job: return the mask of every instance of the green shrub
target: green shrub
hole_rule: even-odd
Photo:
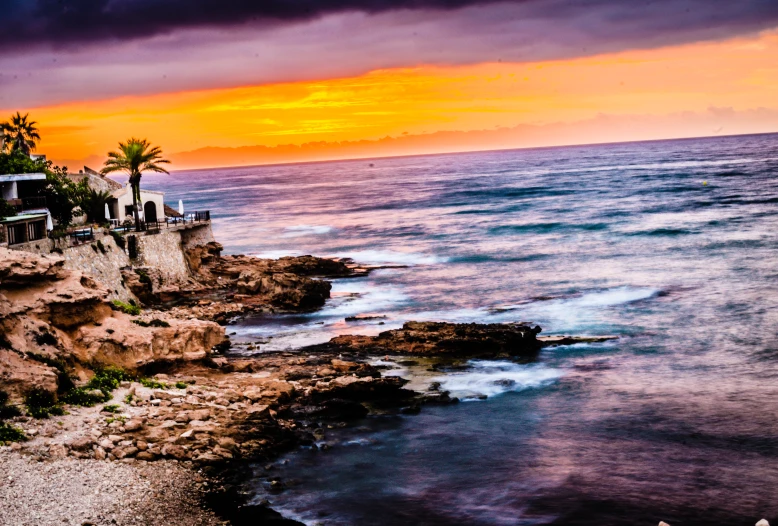
[[[111,395],[101,391],[101,395],[91,392],[94,389],[74,388],[61,395],[59,399],[63,402],[72,405],[87,407],[91,407],[100,403],[102,403],[110,399]]]
[[[119,405],[114,404],[110,404],[103,407],[102,411],[110,413],[115,413],[119,412],[120,408]]]
[[[51,415],[61,415],[65,414],[64,410],[58,402],[53,394],[44,390],[35,388],[31,390],[27,395],[25,399],[25,403],[27,407],[27,412],[31,417],[39,419],[47,418]]]
[[[142,378],[138,381],[145,387],[152,389],[166,389],[170,387],[166,384],[151,378]]]
[[[130,393],[129,393],[125,396],[124,401],[124,403],[127,404],[131,404],[134,398],[134,395]]]
[[[177,383],[176,381],[175,387],[178,389],[186,389],[187,385],[185,382],[179,381]]]
[[[6,423],[0,421],[0,444],[8,442],[17,442],[27,440],[26,436],[22,430],[16,427]]]
[[[133,380],[133,375],[117,367],[107,367],[95,369],[95,374],[86,385],[86,389],[100,389],[103,393],[107,394],[119,387],[120,382]]]
[[[143,327],[170,327],[169,323],[163,320],[153,319],[147,322],[143,320],[131,320],[136,324]]]
[[[101,240],[97,240],[96,243],[97,249],[103,254],[107,253],[106,252],[106,249],[104,245]]]
[[[117,246],[123,250],[125,250],[126,246],[126,243],[124,237],[119,233],[115,231],[111,230],[110,233],[111,236],[114,240]]]
[[[119,300],[114,300],[110,303],[117,309],[127,314],[134,315],[138,315],[142,312],[139,306],[123,302]]]

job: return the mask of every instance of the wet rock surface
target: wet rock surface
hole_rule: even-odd
[[[192,284],[186,287],[169,287],[157,286],[152,271],[147,272],[148,279],[142,280],[132,272],[125,272],[127,285],[147,306],[170,309],[171,314],[177,317],[194,317],[225,323],[250,313],[286,311],[310,311],[321,307],[330,296],[331,285],[326,279],[364,276],[374,268],[360,266],[348,259],[335,260],[310,256],[286,257],[278,259],[264,259],[241,255],[221,256],[222,246],[214,242],[189,248],[186,252],[186,259],[192,274]]]
[[[399,329],[382,332],[377,336],[357,336],[349,335],[336,337],[326,344],[311,349],[342,350],[343,351],[419,355],[453,355],[467,357],[532,356],[543,347],[536,337],[541,331],[540,327],[522,323],[512,324],[462,324],[439,322],[407,322]]]

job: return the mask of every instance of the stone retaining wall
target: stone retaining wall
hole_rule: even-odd
[[[184,253],[185,249],[204,244],[214,240],[210,223],[201,223],[187,226],[179,230],[164,230],[155,234],[136,234],[128,233],[125,238],[133,235],[137,237],[138,256],[135,260],[130,259],[128,253],[117,245],[112,237],[95,230],[95,241],[72,247],[67,247],[67,239],[54,240],[46,239],[9,247],[15,250],[47,255],[54,251],[64,256],[66,268],[89,274],[102,283],[111,291],[109,299],[118,299],[125,301],[137,298],[125,287],[121,272],[122,268],[131,266],[142,267],[150,267],[157,270],[164,280],[164,285],[184,285],[192,279]]]
[[[134,299],[134,295],[126,289],[121,275],[120,268],[130,266],[131,262],[125,251],[118,247],[111,236],[104,236],[97,241],[87,244],[67,248],[62,251],[66,268],[80,271],[91,276],[108,287],[111,292],[110,299],[119,299],[123,301]],[[102,246],[102,250],[98,247]]]

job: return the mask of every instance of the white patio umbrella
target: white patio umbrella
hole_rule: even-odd
[[[108,203],[105,203],[105,213],[104,217],[106,220],[110,219],[110,214],[109,207]]]
[[[178,206],[178,211],[183,217],[184,213],[184,205],[182,200],[180,198]]]

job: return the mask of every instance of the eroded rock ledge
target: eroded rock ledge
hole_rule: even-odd
[[[327,343],[306,348],[308,352],[322,351],[402,355],[408,355],[468,358],[487,358],[534,357],[543,347],[607,341],[615,338],[611,336],[597,337],[553,336],[545,337],[538,337],[542,330],[539,326],[526,323],[486,324],[473,323],[417,322],[412,321],[404,324],[402,328],[383,332],[376,336],[350,335],[339,336],[332,339]]]
[[[178,319],[163,313],[153,313],[158,326],[143,326],[137,323],[141,319],[114,309],[106,300],[109,292],[91,277],[65,269],[63,259],[56,255],[42,256],[0,248],[0,389],[10,395],[12,401],[20,401],[32,388],[56,393],[60,385],[62,368],[67,368],[76,379],[86,380],[95,366],[118,366],[132,371],[155,363],[200,360],[205,359],[214,347],[225,341],[224,329],[216,323],[194,319]]]
[[[241,255],[221,256],[222,246],[215,242],[189,248],[185,254],[192,276],[192,283],[185,287],[163,287],[156,270],[151,268],[128,269],[124,271],[124,280],[130,290],[147,306],[169,310],[176,317],[195,317],[224,323],[234,318],[254,312],[291,311],[309,311],[322,307],[330,295],[331,285],[327,279],[364,276],[374,268],[359,266],[349,259],[337,260],[309,256],[285,257],[278,259],[264,259]]]

